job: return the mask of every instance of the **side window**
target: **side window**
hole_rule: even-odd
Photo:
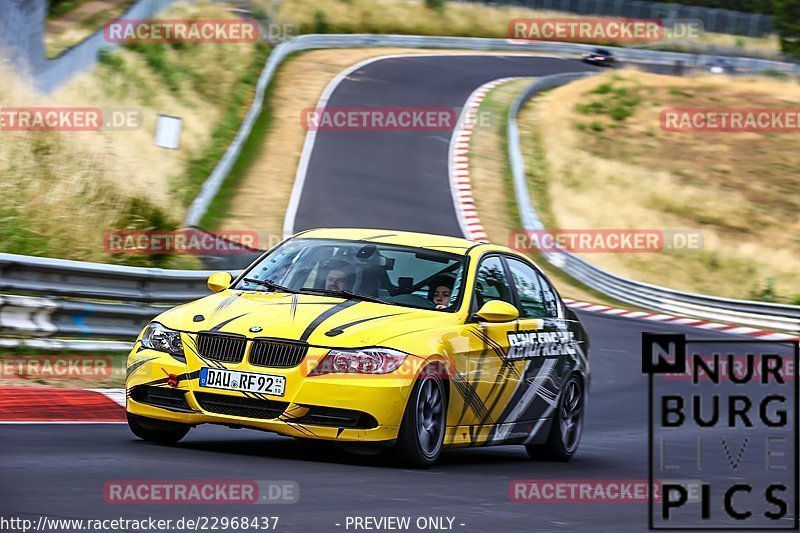
[[[537,272],[544,296],[546,317],[558,318],[559,312],[560,303],[557,294],[548,280],[543,277],[541,273]]]
[[[558,301],[555,293],[547,281],[531,266],[518,260],[507,259],[519,300],[521,317],[526,318],[553,318],[558,317]]]
[[[489,301],[496,300],[501,300],[513,304],[510,288],[505,273],[501,259],[495,256],[483,260],[477,273],[475,286],[474,309],[477,310],[484,304]]]

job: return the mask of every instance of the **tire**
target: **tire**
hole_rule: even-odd
[[[181,440],[189,431],[192,426],[171,422],[158,420],[126,413],[129,427],[132,433],[142,440],[164,444],[175,444]]]
[[[397,441],[390,452],[395,462],[408,467],[417,468],[429,468],[437,461],[442,449],[445,431],[447,407],[447,393],[445,383],[440,373],[431,370],[430,366],[424,370],[416,381],[407,403]]]
[[[583,382],[577,375],[573,374],[567,380],[562,389],[557,409],[554,414],[547,440],[544,444],[525,446],[530,459],[565,462],[570,460],[577,450],[582,433],[585,407],[585,398]]]

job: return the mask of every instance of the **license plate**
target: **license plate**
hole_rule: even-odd
[[[283,396],[285,392],[285,377],[281,376],[217,369],[204,367],[200,369],[199,382],[201,387],[261,393],[278,396]]]

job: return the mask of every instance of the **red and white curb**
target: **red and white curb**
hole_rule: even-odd
[[[460,115],[450,142],[449,157],[449,174],[451,189],[456,211],[462,231],[468,239],[478,242],[489,242],[488,235],[480,221],[474,201],[469,171],[469,144],[477,118],[477,113],[481,103],[489,91],[501,84],[518,79],[518,77],[505,77],[483,84],[470,94]]]
[[[615,308],[603,305],[564,298],[564,303],[573,309],[628,318],[633,318],[669,324],[686,326],[736,335],[752,337],[761,340],[795,340],[799,338],[789,334],[742,326],[712,322],[686,317]]]
[[[126,422],[125,411],[125,389],[77,389],[38,387],[0,387],[0,424],[75,423],[122,423]]]

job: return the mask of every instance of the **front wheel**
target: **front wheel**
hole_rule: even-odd
[[[175,444],[181,440],[189,431],[191,426],[184,424],[158,420],[126,413],[129,427],[133,434],[143,440],[165,444]]]
[[[538,460],[569,461],[577,450],[582,434],[585,398],[583,383],[576,375],[571,375],[563,387],[557,410],[553,418],[547,441],[540,445],[526,445],[526,449],[530,458]]]
[[[445,385],[445,381],[440,378],[436,372],[429,372],[427,368],[415,384],[407,404],[396,444],[392,450],[392,454],[399,463],[416,468],[428,468],[436,462],[441,452],[444,438],[447,407],[447,399]]]

